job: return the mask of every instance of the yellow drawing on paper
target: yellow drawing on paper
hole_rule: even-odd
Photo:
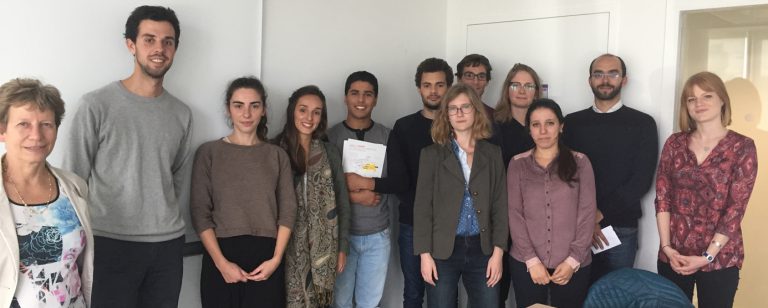
[[[362,169],[367,172],[374,172],[379,168],[373,163],[366,163],[362,165]]]

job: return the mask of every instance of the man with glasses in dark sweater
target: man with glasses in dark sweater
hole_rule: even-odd
[[[586,154],[592,163],[595,175],[597,204],[598,208],[593,239],[593,246],[598,248],[606,245],[607,241],[601,229],[611,225],[622,244],[593,256],[592,283],[612,270],[627,267],[633,267],[638,246],[638,219],[642,216],[641,200],[651,187],[658,156],[658,135],[655,121],[651,116],[624,105],[621,99],[621,89],[627,82],[627,72],[625,63],[619,56],[604,54],[593,60],[590,67],[588,80],[594,96],[594,104],[588,108],[568,115],[565,120],[564,136],[566,144],[575,150]]]

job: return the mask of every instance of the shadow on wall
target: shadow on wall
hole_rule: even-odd
[[[768,215],[768,209],[764,206],[768,198],[768,190],[764,189],[768,180],[768,168],[759,165],[757,179],[742,224],[742,228],[745,246],[745,261],[740,274],[740,282],[734,305],[736,307],[756,307],[764,305],[763,293],[768,289],[768,266],[764,265],[764,260],[768,259],[768,247],[762,244],[765,231],[765,219]],[[726,87],[731,100],[732,118],[731,129],[753,139],[757,148],[758,164],[768,162],[768,131],[759,128],[763,114],[762,101],[757,88],[752,81],[741,78],[736,78],[726,82]]]

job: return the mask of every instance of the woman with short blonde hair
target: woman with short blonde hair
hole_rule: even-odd
[[[64,114],[64,103],[57,89],[33,79],[14,79],[0,86],[0,133],[6,151],[1,160],[3,181],[0,187],[0,238],[4,239],[0,254],[0,307],[47,307],[54,304],[58,307],[86,307],[90,305],[93,274],[93,239],[86,201],[87,187],[83,179],[72,173],[50,166],[46,160],[54,148],[59,127]]]

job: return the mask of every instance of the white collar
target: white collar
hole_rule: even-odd
[[[615,104],[608,110],[604,112],[599,109],[595,104],[592,105],[592,109],[597,113],[611,113],[616,111],[622,107],[623,107],[623,104],[621,100],[620,100]]]

